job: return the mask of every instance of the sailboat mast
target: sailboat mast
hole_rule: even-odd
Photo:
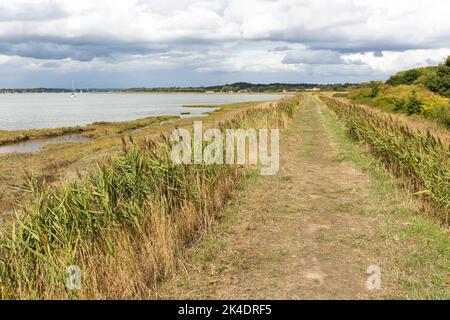
[[[74,80],[72,80],[72,90],[71,97],[74,98],[75,97],[75,93]]]

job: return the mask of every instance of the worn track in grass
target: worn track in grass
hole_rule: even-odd
[[[312,95],[308,95],[291,128],[284,133],[280,152],[281,166],[279,174],[271,177],[255,177],[246,183],[236,195],[222,222],[218,224],[216,231],[190,250],[180,273],[161,287],[156,296],[160,298],[219,299],[351,299],[431,297],[446,298],[449,291],[448,283],[450,266],[448,234],[432,220],[417,214],[421,207],[398,189],[382,169],[374,168],[374,160],[360,147],[345,139],[344,131],[321,102]],[[367,269],[371,265],[381,266],[382,289],[370,291],[366,289]]]

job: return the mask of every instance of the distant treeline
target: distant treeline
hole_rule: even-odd
[[[286,91],[290,92],[295,91],[311,90],[315,89],[319,90],[344,91],[354,86],[354,84],[347,83],[341,84],[310,84],[306,83],[296,84],[281,83],[261,84],[255,84],[244,82],[239,82],[230,84],[210,86],[188,87],[166,87],[148,88],[144,87],[136,88],[119,89],[115,88],[99,89],[77,89],[77,91],[81,90],[84,92],[169,92],[230,92],[254,92],[258,93],[265,92],[281,92]],[[62,88],[33,88],[29,89],[0,89],[0,93],[41,93],[45,92],[50,93],[68,93],[72,91],[72,89]]]
[[[316,89],[325,90],[332,90],[337,91],[344,90],[354,84],[328,84],[324,85],[303,83],[299,84],[277,83],[265,84],[256,84],[244,82],[239,82],[230,84],[210,86],[190,87],[176,87],[154,88],[130,88],[123,91],[150,92],[268,92],[299,91]]]
[[[0,88],[0,93],[71,93],[73,89],[63,88],[25,88],[27,89],[21,88]],[[116,89],[110,89],[106,88],[98,89],[88,89],[82,88],[80,89],[76,89],[76,92],[80,92],[81,89],[84,92],[113,92],[118,90]]]

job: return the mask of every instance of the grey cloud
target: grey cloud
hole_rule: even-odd
[[[96,58],[113,58],[114,55],[123,54],[130,54],[143,55],[158,52],[164,52],[168,50],[167,46],[158,44],[150,45],[145,43],[129,42],[122,42],[118,39],[92,36],[88,36],[71,38],[57,37],[16,37],[0,38],[0,53],[10,55],[47,60],[56,60],[69,59],[81,61],[90,61]]]
[[[343,53],[374,52],[378,58],[381,51],[402,51],[450,46],[450,38],[440,37],[431,37],[427,40],[420,41],[406,37],[395,37],[391,32],[374,35],[359,32],[365,25],[368,13],[344,16],[351,9],[359,9],[349,2],[344,4],[349,7],[338,8],[343,13],[343,17],[326,23],[319,27],[313,28],[305,23],[287,25],[283,30],[269,30],[263,35],[246,38],[247,42],[259,43],[264,41],[288,43],[271,49],[265,49],[271,52],[291,51],[290,44],[303,44],[316,51],[322,51],[323,58],[329,64],[337,64],[342,63],[336,55],[323,52],[328,51]],[[24,29],[19,29],[17,34],[10,34],[7,39],[0,37],[0,53],[17,55],[41,59],[64,59],[69,58],[82,61],[90,61],[96,57],[110,58],[116,54],[147,54],[171,49],[216,46],[222,44],[235,44],[243,40],[242,34],[231,34],[221,37],[211,33],[193,33],[197,35],[167,37],[163,44],[159,43],[142,43],[129,41],[124,37],[118,38],[95,35],[84,35],[74,38],[63,34],[59,37],[47,37],[41,34],[33,36],[33,30],[25,30],[29,36],[25,37],[19,33]],[[42,21],[62,18],[69,14],[57,3],[50,0],[39,4],[27,5],[0,6],[0,21],[18,21],[37,20]],[[189,1],[179,2],[152,2],[140,0],[137,8],[150,14],[157,14],[169,17],[177,9],[188,7]],[[221,17],[244,25],[244,21],[222,14],[229,4],[225,1],[212,10]],[[284,64],[296,63],[296,56],[293,52],[285,57]],[[304,8],[314,13],[309,1],[305,1]],[[304,57],[300,59],[306,59],[316,63],[314,57]],[[298,2],[296,7],[291,10],[299,10]],[[274,15],[282,12],[274,10]]]
[[[42,63],[41,67],[47,69],[54,69],[60,67],[60,63],[56,62],[47,62],[43,64]]]
[[[341,58],[339,53],[327,50],[297,50],[299,51],[294,51],[287,54],[282,61],[285,64],[345,64],[345,61]]]
[[[344,53],[353,53],[374,52],[391,51],[402,52],[410,50],[427,49],[432,49],[438,47],[450,47],[450,38],[448,39],[436,42],[431,41],[427,42],[422,42],[403,40],[397,40],[395,41],[386,37],[383,39],[372,39],[369,37],[359,40],[350,40],[347,38],[342,36],[326,35],[324,31],[316,33],[312,32],[293,37],[287,36],[280,34],[272,35],[263,39],[264,40],[277,41],[284,41],[288,43],[305,45],[314,50],[329,50]]]
[[[376,57],[383,57],[384,56],[382,51],[375,51],[374,53],[373,51],[373,56]]]
[[[409,11],[399,4],[389,4],[389,8],[395,15],[382,14],[387,6],[373,3],[357,4],[352,0],[343,0],[338,2],[301,0],[265,1],[252,6],[240,1],[219,0],[214,2],[185,0],[174,0],[160,1],[141,0],[137,2],[106,2],[94,1],[89,4],[69,3],[56,0],[44,0],[37,4],[21,4],[21,1],[5,0],[0,5],[0,54],[23,57],[10,59],[25,64],[32,59],[49,60],[32,64],[32,68],[24,69],[24,74],[40,66],[40,71],[49,76],[74,70],[69,68],[74,66],[89,78],[88,72],[111,70],[120,70],[125,75],[121,78],[124,82],[128,71],[130,82],[137,75],[128,69],[130,65],[143,70],[146,63],[150,68],[171,70],[171,77],[166,81],[177,81],[177,75],[186,74],[187,83],[216,72],[208,81],[216,82],[218,76],[230,72],[236,75],[236,80],[244,80],[240,76],[246,73],[249,78],[258,80],[258,71],[249,71],[244,67],[258,63],[268,68],[272,65],[282,71],[267,73],[267,79],[275,79],[280,74],[280,79],[296,79],[296,75],[311,79],[345,79],[354,75],[362,79],[371,79],[376,74],[362,61],[349,61],[345,54],[363,52],[381,58],[383,50],[387,58],[394,51],[445,48],[450,47],[449,24],[445,18],[449,7],[432,0],[438,10],[430,11],[430,19],[414,20],[414,12],[431,4],[418,5],[416,1],[409,5]],[[1,81],[6,81],[5,64],[0,64]],[[82,62],[96,60],[89,64],[68,62],[64,59],[78,60]],[[16,77],[17,66],[11,67],[10,78]],[[253,61],[251,57],[260,54],[262,61]],[[101,81],[118,81],[108,75]],[[142,82],[148,78],[142,70]],[[280,67],[280,54],[285,65]],[[200,75],[198,71],[207,70]],[[430,60],[427,64],[436,64]],[[432,23],[440,27],[434,28]]]
[[[282,46],[279,46],[269,50],[269,51],[274,52],[279,52],[288,51],[292,50],[292,48],[286,45]]]
[[[281,41],[294,44],[303,44],[314,50],[329,50],[346,53],[393,51],[401,52],[409,50],[428,49],[443,47],[450,47],[450,38],[448,34],[420,39],[408,36],[398,37],[395,32],[385,32],[377,34],[364,33],[360,31],[365,29],[365,21],[356,19],[353,21],[336,22],[313,30],[304,25],[298,26],[292,26],[282,30],[273,31],[257,40]],[[395,31],[403,33],[408,30],[403,29]],[[420,34],[421,30],[416,30]]]
[[[445,58],[446,57],[442,57],[442,59],[440,60],[431,59],[429,58],[425,60],[427,61],[425,61],[427,65],[431,66],[440,64]]]
[[[54,43],[50,43],[28,42],[29,43],[12,44],[4,43],[0,44],[0,52],[10,55],[14,55],[23,57],[27,57],[46,60],[47,59],[55,60],[68,59],[68,58],[80,61],[89,61],[102,53],[102,48],[94,48],[91,46],[80,47],[80,46],[75,47],[68,45]]]

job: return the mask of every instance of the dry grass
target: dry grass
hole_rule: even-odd
[[[372,153],[383,160],[387,168],[395,175],[402,178],[406,187],[421,197],[434,213],[445,223],[449,223],[450,197],[450,145],[446,135],[440,135],[435,132],[421,130],[421,128],[404,121],[399,121],[395,116],[382,113],[363,106],[347,104],[328,97],[321,97],[326,103],[346,125],[352,138],[367,143]]]
[[[447,228],[439,226],[434,219],[419,214],[420,203],[411,199],[411,195],[395,186],[395,180],[365,148],[349,138],[344,127],[324,104],[307,95],[288,130],[283,132],[280,148],[281,160],[280,170],[277,175],[264,177],[253,174],[246,177],[245,182],[232,197],[232,202],[212,232],[188,250],[184,266],[176,275],[161,285],[158,297],[168,299],[448,299],[450,294],[448,280],[450,245]],[[368,265],[380,265],[382,272],[382,286],[380,290],[369,291],[365,287]]]
[[[0,154],[0,221],[14,220],[14,207],[31,197],[17,188],[25,184],[27,175],[30,174],[48,182],[55,182],[64,181],[76,177],[79,173],[83,175],[88,173],[100,161],[109,156],[120,152],[121,137],[130,135],[137,139],[145,137],[158,137],[161,132],[169,132],[176,127],[186,127],[191,125],[193,120],[201,120],[205,123],[212,123],[226,119],[257,106],[263,108],[271,103],[251,102],[220,105],[207,117],[180,118],[176,117],[152,117],[124,122],[105,122],[93,124],[80,128],[85,131],[81,134],[95,139],[82,142],[52,143],[45,146],[42,152],[15,154]],[[8,136],[17,136],[25,132],[20,131],[7,131]],[[44,130],[56,135],[59,134],[59,129]],[[26,132],[31,138],[33,130]]]
[[[76,127],[70,127],[50,129],[43,129],[21,130],[14,130],[12,131],[0,130],[0,146],[3,145],[15,143],[22,142],[30,140],[48,138],[58,136],[71,134],[84,132],[86,129],[82,127],[78,126]]]
[[[97,122],[84,126],[67,127],[43,129],[17,130],[12,130],[8,131],[4,130],[0,130],[0,145],[12,144],[32,140],[42,139],[66,135],[77,133],[81,133],[83,136],[95,138],[107,135],[124,133],[128,131],[140,128],[171,119],[179,118],[174,116],[157,116],[155,117],[148,117],[131,121],[117,122]]]
[[[33,195],[34,203],[22,209],[11,232],[5,233],[0,237],[0,285],[2,298],[37,299],[64,298],[144,298],[149,296],[154,285],[177,268],[177,260],[187,246],[201,233],[206,231],[227,201],[242,172],[238,167],[226,165],[174,165],[170,158],[171,143],[165,134],[159,139],[145,139],[138,143],[123,141],[122,151],[105,162],[98,165],[97,169],[85,177],[59,185],[49,185],[30,178],[28,188]],[[281,101],[277,104],[235,113],[215,124],[221,129],[235,127],[284,127],[301,97],[296,97]],[[78,265],[83,273],[83,288],[79,291],[68,291],[65,286],[66,267],[70,265]]]

